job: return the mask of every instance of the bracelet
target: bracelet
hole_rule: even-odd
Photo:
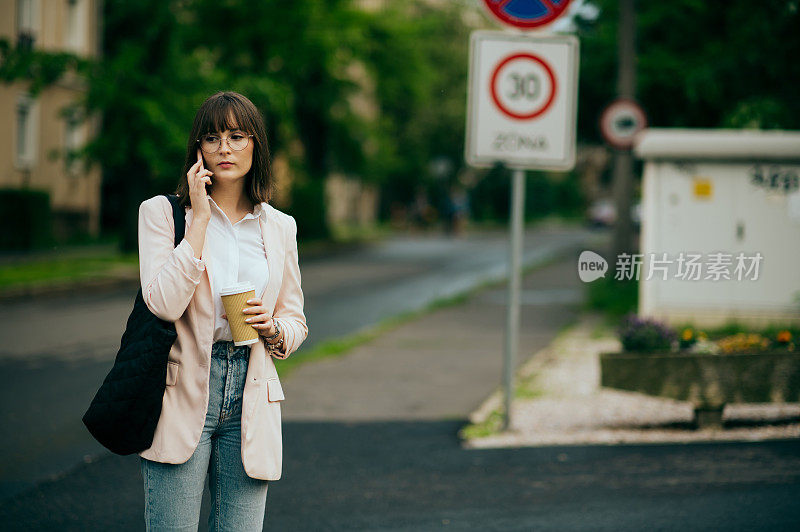
[[[279,350],[283,349],[283,338],[280,341],[274,344],[264,341],[265,345],[268,352],[271,354],[279,353],[277,354],[283,355],[283,353]]]
[[[281,332],[280,326],[279,325],[277,321],[274,321],[274,324],[276,331],[272,336],[266,337],[264,337],[268,340],[273,340],[279,336]]]

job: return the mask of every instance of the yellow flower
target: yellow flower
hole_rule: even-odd
[[[777,335],[777,341],[781,343],[787,343],[791,341],[792,337],[791,332],[787,330],[781,330]]]
[[[693,332],[691,329],[687,328],[688,329],[684,329],[682,335],[682,339],[686,341],[691,340],[693,336]]]
[[[755,349],[765,349],[769,347],[769,340],[758,334],[753,333],[749,334],[744,333],[740,333],[722,339],[717,342],[722,351],[725,353],[746,352]]]

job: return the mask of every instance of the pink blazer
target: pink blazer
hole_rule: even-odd
[[[200,270],[192,263],[192,247],[185,238],[175,248],[172,208],[166,197],[157,195],[140,204],[138,230],[140,277],[144,301],[152,312],[161,318],[176,323],[177,339],[169,354],[166,389],[161,412],[151,447],[138,454],[144,458],[163,463],[184,463],[191,457],[200,439],[208,406],[211,346],[213,342],[214,310],[210,280],[214,273],[206,264],[205,270]],[[279,480],[282,468],[281,402],[284,396],[274,363],[261,341],[251,345],[248,371],[244,390],[241,426],[242,458],[245,471],[252,479]],[[261,300],[282,328],[285,336],[286,356],[297,350],[309,333],[304,314],[296,237],[297,227],[294,218],[263,202],[266,217],[259,217],[269,270],[269,279]],[[193,212],[186,208],[186,229],[192,225]]]

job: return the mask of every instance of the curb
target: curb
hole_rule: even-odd
[[[534,373],[539,365],[543,363],[545,358],[552,350],[552,345],[559,337],[572,331],[582,323],[580,317],[578,320],[556,336],[548,345],[537,351],[523,364],[517,369],[513,376],[515,388],[517,382],[520,378],[527,377]],[[479,424],[485,422],[495,410],[502,410],[504,405],[504,389],[502,385],[496,388],[478,407],[478,408],[469,414],[468,418],[471,424]],[[469,440],[462,440],[463,443]],[[514,400],[512,396],[512,404]]]

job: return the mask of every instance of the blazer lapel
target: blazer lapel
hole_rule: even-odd
[[[275,217],[271,206],[267,203],[263,201],[262,206],[265,216],[259,216],[260,223],[269,272],[268,282],[262,295],[262,304],[274,310],[274,306],[277,298],[282,272],[278,270],[282,264],[284,251],[280,239],[281,232],[279,224]]]

